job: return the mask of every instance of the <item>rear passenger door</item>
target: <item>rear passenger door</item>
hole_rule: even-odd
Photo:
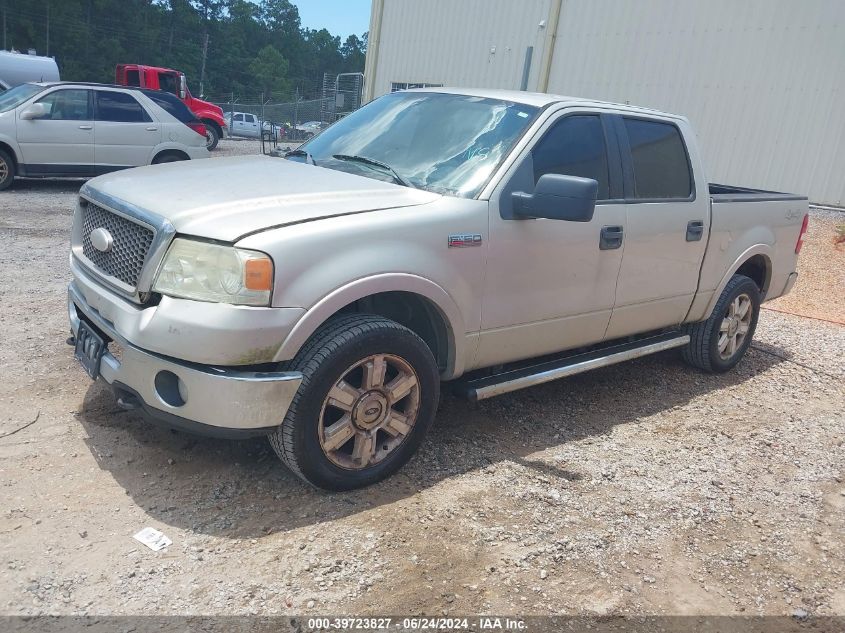
[[[617,285],[615,305],[608,329],[607,338],[616,338],[649,330],[680,324],[686,316],[697,288],[701,264],[707,242],[710,222],[706,183],[696,183],[689,152],[683,134],[692,134],[686,122],[621,114],[613,117],[622,156],[626,209],[626,221],[622,264]]]
[[[230,129],[230,133],[235,136],[250,137],[259,137],[257,118],[255,115],[247,113],[237,113],[233,115]]]
[[[256,116],[252,114],[247,114],[245,113],[243,117],[243,135],[249,137],[258,137],[259,135],[258,125]]]
[[[161,127],[131,93],[127,92],[107,90],[95,90],[95,107],[94,154],[98,169],[103,172],[111,170],[148,164],[151,158],[153,148],[161,142]]]

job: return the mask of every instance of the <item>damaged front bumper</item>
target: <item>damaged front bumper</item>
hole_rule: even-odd
[[[299,372],[268,372],[209,365],[178,360],[139,348],[120,335],[111,323],[86,301],[73,281],[68,288],[68,310],[71,329],[76,337],[82,320],[101,335],[119,346],[119,353],[111,346],[104,353],[99,364],[99,376],[115,388],[124,407],[142,409],[148,416],[170,426],[201,434],[223,437],[259,435],[270,432],[280,425],[303,377]]]

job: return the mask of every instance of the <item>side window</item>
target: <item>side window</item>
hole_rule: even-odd
[[[89,97],[89,91],[77,89],[66,89],[55,91],[38,100],[38,103],[43,103],[49,106],[50,113],[41,119],[45,120],[92,120],[91,115]]]
[[[138,70],[126,70],[126,85],[136,87],[140,87],[140,75]]]
[[[676,126],[668,123],[638,119],[624,118],[624,123],[630,144],[635,184],[635,197],[644,199],[687,198],[691,195],[693,182],[686,150],[680,132]]]
[[[543,174],[557,174],[577,176],[594,179],[598,182],[597,199],[609,199],[609,177],[607,151],[603,129],[600,118],[595,115],[572,115],[562,119],[551,128],[532,150],[535,184]]]
[[[244,115],[242,114],[236,114],[233,116],[233,120],[235,121],[242,122],[244,119]]]
[[[122,122],[148,122],[152,120],[135,98],[130,94],[121,92],[97,91],[97,120],[101,121]]]
[[[244,119],[246,123],[255,123],[255,118],[253,115],[249,114],[244,114]]]
[[[158,75],[160,90],[165,91],[178,96],[179,92],[179,82],[176,76],[172,73],[165,73],[159,72]]]

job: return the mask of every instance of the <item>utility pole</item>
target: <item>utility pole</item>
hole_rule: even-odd
[[[200,97],[204,97],[204,78],[206,63],[207,52],[209,40],[209,35],[206,31],[204,38],[203,48],[202,53],[202,61],[200,79]]]

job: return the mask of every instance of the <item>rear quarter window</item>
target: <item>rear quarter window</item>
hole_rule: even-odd
[[[169,93],[158,93],[150,91],[146,91],[143,93],[156,104],[182,123],[187,123],[196,120],[196,116],[193,113],[185,104],[175,97],[170,96]]]
[[[624,117],[624,124],[629,141],[633,166],[635,186],[635,197],[639,199],[687,199],[692,195],[693,180],[686,148],[679,129],[670,123]]]

